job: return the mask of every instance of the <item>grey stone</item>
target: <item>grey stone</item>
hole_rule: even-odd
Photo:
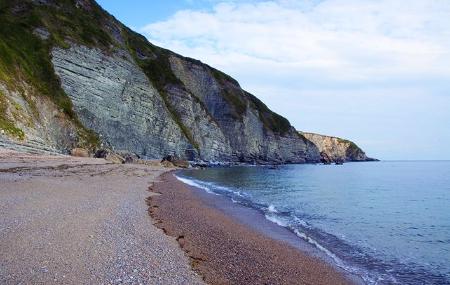
[[[318,161],[320,157],[317,149],[313,144],[299,136],[293,127],[284,135],[276,134],[264,126],[258,112],[246,97],[246,92],[235,82],[229,81],[224,83],[218,81],[213,75],[213,70],[209,67],[198,62],[185,59],[174,55],[170,59],[174,73],[183,83],[188,91],[199,100],[206,110],[205,114],[212,123],[208,124],[208,128],[216,136],[208,136],[202,137],[204,145],[215,145],[216,149],[221,151],[222,155],[216,158],[220,160],[230,160],[230,155],[232,160],[244,162],[267,162],[296,163],[313,162]],[[242,99],[247,106],[246,110],[241,119],[235,117],[233,107],[221,94],[225,88],[230,88],[234,92],[241,95]],[[207,157],[201,157],[207,160],[212,160]],[[203,147],[199,153],[203,154]],[[200,127],[203,122],[199,122]]]
[[[97,49],[92,49],[82,46],[73,45],[70,49],[55,48],[52,52],[52,59],[56,73],[61,79],[62,87],[72,100],[75,110],[84,126],[93,130],[100,135],[103,141],[114,149],[125,150],[135,153],[144,158],[158,158],[171,153],[184,156],[184,150],[192,147],[183,134],[179,126],[174,122],[161,97],[145,75],[135,63],[117,55],[108,55]]]
[[[37,27],[39,28],[34,29],[33,34],[37,36],[41,39],[43,40],[47,40],[50,36],[51,35],[50,32],[46,29],[42,27]]]

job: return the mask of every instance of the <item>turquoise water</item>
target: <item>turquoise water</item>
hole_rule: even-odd
[[[274,170],[267,167],[249,167],[211,168],[203,170],[187,170],[177,174],[185,182],[216,193],[230,197],[234,202],[258,209],[271,221],[288,228],[300,238],[307,241],[327,254],[341,267],[360,276],[369,284],[450,284],[450,161],[409,161],[407,162],[388,162],[348,163],[341,166],[329,165],[287,165]]]

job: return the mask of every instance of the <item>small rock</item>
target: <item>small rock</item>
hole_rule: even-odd
[[[121,164],[125,163],[126,160],[120,155],[110,150],[106,149],[99,149],[101,150],[97,150],[94,156],[96,158],[103,158],[109,161],[117,164]]]
[[[75,148],[71,151],[71,155],[77,157],[88,157],[90,156],[88,151],[86,149],[80,148]]]
[[[50,36],[50,32],[46,29],[42,27],[40,27],[36,28],[33,32],[33,34],[37,36],[43,40],[47,40]]]

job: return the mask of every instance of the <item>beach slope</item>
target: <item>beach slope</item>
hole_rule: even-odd
[[[76,158],[64,156],[37,156],[17,153],[0,149],[0,284],[200,284],[204,283],[191,269],[189,259],[180,248],[175,239],[167,236],[159,229],[155,227],[147,211],[146,199],[151,193],[147,191],[150,184],[156,181],[159,175],[168,170],[157,166],[112,164],[100,159]]]

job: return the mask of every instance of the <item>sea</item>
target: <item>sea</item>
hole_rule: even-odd
[[[200,188],[209,193],[223,196],[235,203],[258,210],[268,220],[291,231],[299,239],[310,244],[325,254],[338,266],[351,274],[359,276],[367,284],[450,284],[450,161],[381,161],[349,163],[342,165],[324,165],[320,164],[288,165],[275,167],[263,166],[240,166],[223,168],[189,169],[176,173],[177,178],[187,184]]]

